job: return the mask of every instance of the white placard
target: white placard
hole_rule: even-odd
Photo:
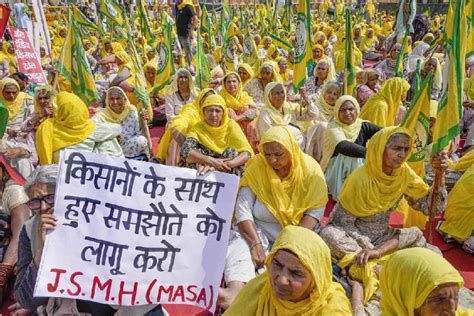
[[[60,297],[87,300],[113,305],[127,306],[162,303],[196,305],[214,311],[219,287],[222,277],[232,216],[238,188],[239,178],[232,175],[215,172],[198,178],[194,170],[110,157],[98,154],[77,152],[66,150],[61,155],[54,213],[58,218],[57,228],[47,235],[34,294],[40,297]]]

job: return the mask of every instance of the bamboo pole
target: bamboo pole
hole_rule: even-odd
[[[436,215],[436,209],[438,202],[439,189],[444,175],[444,171],[437,168],[433,185],[433,193],[431,197],[431,201],[429,218],[428,225],[428,243],[433,243],[433,237],[434,223]]]

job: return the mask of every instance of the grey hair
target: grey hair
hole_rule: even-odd
[[[410,138],[407,134],[401,133],[396,133],[392,135],[391,136],[387,142],[385,147],[389,147],[390,146],[398,140],[398,139],[403,138],[410,139]]]
[[[341,85],[338,81],[334,80],[331,80],[325,83],[325,90],[328,91],[326,90],[333,87],[337,87],[340,91],[341,89]]]
[[[25,191],[28,191],[32,185],[39,184],[47,184],[55,187],[56,185],[58,173],[58,165],[54,164],[46,165],[40,166],[34,170],[32,174],[27,178],[24,187]]]

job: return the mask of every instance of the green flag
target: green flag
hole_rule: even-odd
[[[204,51],[200,27],[199,26],[197,34],[197,51],[196,55],[197,61],[197,70],[195,78],[196,78],[196,84],[201,90],[206,87],[211,80],[210,71],[206,56]]]
[[[346,36],[345,41],[345,59],[344,82],[344,94],[353,95],[356,87],[356,73],[354,65],[353,44],[351,22],[351,16],[350,12],[347,7],[345,13],[346,18],[345,25],[345,32]]]

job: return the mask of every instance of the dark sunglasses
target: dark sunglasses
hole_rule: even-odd
[[[40,198],[36,198],[29,201],[26,204],[31,210],[36,211],[40,209],[42,201],[44,201],[49,207],[53,207],[54,205],[55,198],[55,194],[49,194],[51,195],[47,195]]]

